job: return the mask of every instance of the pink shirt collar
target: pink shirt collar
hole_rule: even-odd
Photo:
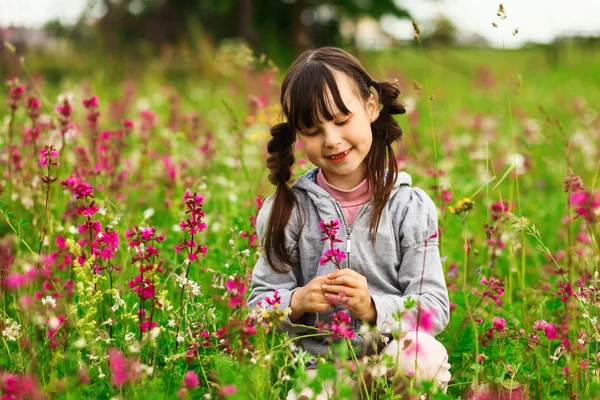
[[[372,196],[372,190],[367,191],[368,187],[368,183],[366,178],[358,185],[354,189],[346,190],[340,189],[328,183],[321,169],[320,168],[316,176],[316,184],[331,194],[333,198],[339,202],[342,207],[352,207],[364,204],[370,200]]]

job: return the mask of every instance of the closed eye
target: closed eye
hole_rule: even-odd
[[[342,126],[349,122],[350,118],[349,118],[344,121],[337,123],[336,124],[336,125],[341,126]]]

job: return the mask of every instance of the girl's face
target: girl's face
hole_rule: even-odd
[[[346,115],[336,109],[335,113],[336,117],[331,121],[325,121],[313,126],[299,131],[299,137],[308,158],[313,164],[322,170],[328,183],[343,190],[350,190],[362,182],[366,176],[366,157],[370,150],[372,143],[372,136],[371,123],[375,121],[379,114],[379,106],[373,95],[364,103],[358,94],[351,80],[344,73],[334,72],[338,88],[345,105],[350,110],[350,114]],[[329,93],[328,93],[330,104],[336,104]]]

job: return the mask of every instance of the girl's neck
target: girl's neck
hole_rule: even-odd
[[[326,187],[327,191],[333,192],[339,196],[346,198],[357,196],[361,196],[365,194],[368,188],[368,186],[365,175],[362,181],[355,185],[342,185],[336,184],[330,181],[323,169],[319,169],[319,170],[315,178],[315,180],[319,186]],[[342,182],[348,183],[348,181],[346,180]]]
[[[329,173],[321,168],[320,167],[320,171],[323,175],[328,184],[338,189],[348,191],[353,189],[365,181],[366,177],[366,168],[360,168],[350,174],[346,175],[340,175]]]

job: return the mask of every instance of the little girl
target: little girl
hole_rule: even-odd
[[[257,231],[264,250],[254,269],[249,305],[268,307],[265,298],[273,298],[276,290],[282,308],[292,307],[281,328],[293,336],[307,335],[318,320],[329,324],[340,305],[351,317],[348,326],[356,332],[351,344],[369,354],[373,346],[365,336],[358,334],[363,323],[376,326],[387,344],[382,352],[392,356],[400,374],[415,375],[417,380],[432,379],[444,390],[450,378],[447,350],[433,336],[444,329],[449,319],[449,300],[438,249],[437,212],[434,203],[426,193],[412,185],[411,176],[398,170],[392,144],[401,137],[402,131],[392,115],[406,113],[399,101],[399,84],[373,80],[355,57],[338,48],[324,47],[302,53],[290,67],[283,81],[280,99],[285,121],[272,127],[268,150],[269,179],[276,187],[276,192],[266,199],[257,219]],[[340,270],[331,262],[321,265],[320,257],[331,244],[322,240],[321,221],[329,222],[336,219],[340,221],[336,246],[348,255],[340,263]],[[290,187],[291,169],[294,164],[293,150],[299,138],[309,160],[317,167],[302,176]],[[317,355],[327,355],[330,343],[321,337],[298,340],[305,350]],[[394,329],[403,332],[398,340],[389,340]],[[398,322],[407,302],[414,304]]]

